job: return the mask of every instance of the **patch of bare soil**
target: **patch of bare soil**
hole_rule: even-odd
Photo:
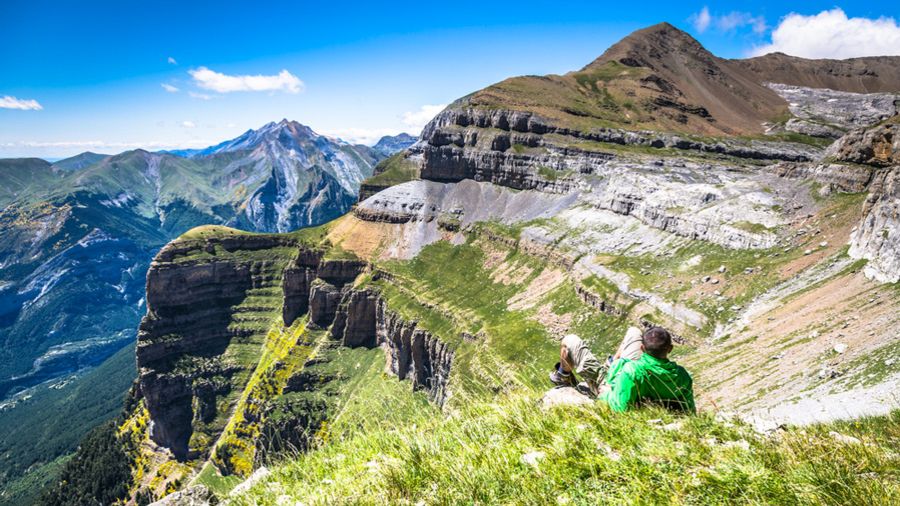
[[[567,333],[571,327],[573,315],[569,313],[560,315],[555,313],[550,304],[544,304],[530,317],[545,327],[549,335],[554,338],[559,339]]]
[[[535,277],[523,291],[519,292],[507,302],[509,310],[517,310],[530,309],[536,305],[548,294],[559,286],[565,279],[565,275],[561,270],[550,268],[545,268],[539,275]]]
[[[534,272],[532,268],[526,265],[513,263],[503,261],[496,269],[491,272],[491,278],[493,282],[508,285],[516,285],[524,283]]]
[[[347,215],[338,220],[327,236],[333,244],[339,245],[345,250],[353,252],[362,259],[373,259],[382,244],[384,239],[392,236],[391,228],[396,228],[396,225],[363,221],[351,215]]]

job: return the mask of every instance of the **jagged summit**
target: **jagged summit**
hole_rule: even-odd
[[[255,130],[249,129],[241,135],[235,138],[216,145],[201,149],[170,151],[171,154],[192,158],[206,156],[221,153],[248,150],[252,150],[265,143],[279,142],[283,144],[295,144],[301,140],[317,139],[319,137],[311,128],[296,121],[285,119],[278,122],[270,122]]]
[[[698,60],[712,61],[716,58],[695,39],[687,33],[666,22],[664,22],[633,32],[609,48],[599,57],[582,70],[586,70],[604,65],[611,61],[616,61],[632,67],[641,67],[656,68],[667,59],[685,57]]]

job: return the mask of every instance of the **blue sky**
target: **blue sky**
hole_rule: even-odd
[[[687,31],[717,55],[736,58],[771,49],[812,57],[900,53],[900,8],[896,1],[844,2],[695,2],[521,1],[388,2],[120,2],[2,0],[0,16],[0,157],[21,156],[61,157],[87,150],[112,153],[140,146],[152,149],[207,146],[284,117],[310,125],[317,131],[355,141],[371,141],[381,134],[417,130],[441,105],[512,75],[562,73],[580,68],[631,31],[665,20]]]

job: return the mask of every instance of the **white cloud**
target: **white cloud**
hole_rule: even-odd
[[[353,144],[358,144],[373,145],[384,136],[389,135],[396,135],[401,133],[399,129],[393,128],[360,128],[350,127],[334,130],[327,130],[320,132],[324,135],[337,138]]]
[[[745,26],[750,26],[755,33],[760,34],[764,33],[767,28],[765,18],[761,16],[754,16],[748,13],[734,11],[730,13],[716,18],[715,22],[718,29],[723,32],[729,32]]]
[[[23,110],[42,110],[43,108],[36,100],[30,99],[20,99],[10,96],[0,97],[0,108]]]
[[[900,26],[893,18],[883,17],[875,19],[858,17],[849,19],[842,9],[837,8],[809,16],[792,13],[782,19],[771,35],[771,43],[756,47],[751,50],[751,55],[761,55],[774,52],[781,52],[795,56],[810,58],[834,58],[839,59],[866,56],[900,55]]]
[[[755,16],[746,12],[733,11],[723,15],[712,15],[709,10],[705,5],[699,12],[692,15],[687,20],[692,23],[696,31],[702,34],[712,26],[719,32],[728,33],[748,25],[752,29],[754,33],[761,34],[765,32],[767,28],[766,22],[764,16]]]
[[[187,128],[192,128],[196,127],[196,124],[192,121],[187,120],[181,122],[181,126]]]
[[[177,61],[172,57],[170,55],[167,59],[168,64],[177,65]]]
[[[189,91],[188,93],[190,97],[197,99],[204,100],[210,100],[216,97],[206,94],[198,93],[193,91]]]
[[[414,135],[419,135],[423,127],[433,118],[446,107],[446,104],[439,104],[435,105],[424,105],[417,111],[403,113],[402,118],[402,122],[410,129],[410,133]]]
[[[688,19],[693,25],[697,32],[702,33],[706,31],[709,26],[711,22],[711,16],[708,7],[704,6],[699,13],[694,14]]]
[[[172,85],[165,83],[161,83],[161,87],[167,92],[172,93],[176,93],[180,91],[179,88],[176,87]]]
[[[226,93],[240,91],[281,91],[294,94],[301,92],[304,88],[304,83],[297,77],[286,70],[282,71],[276,75],[228,75],[211,70],[205,67],[189,71],[198,87],[221,93]]]

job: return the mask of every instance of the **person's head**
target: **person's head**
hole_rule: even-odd
[[[672,339],[668,331],[660,327],[652,327],[645,331],[642,337],[642,345],[643,351],[658,359],[666,359],[668,355],[673,349]]]

